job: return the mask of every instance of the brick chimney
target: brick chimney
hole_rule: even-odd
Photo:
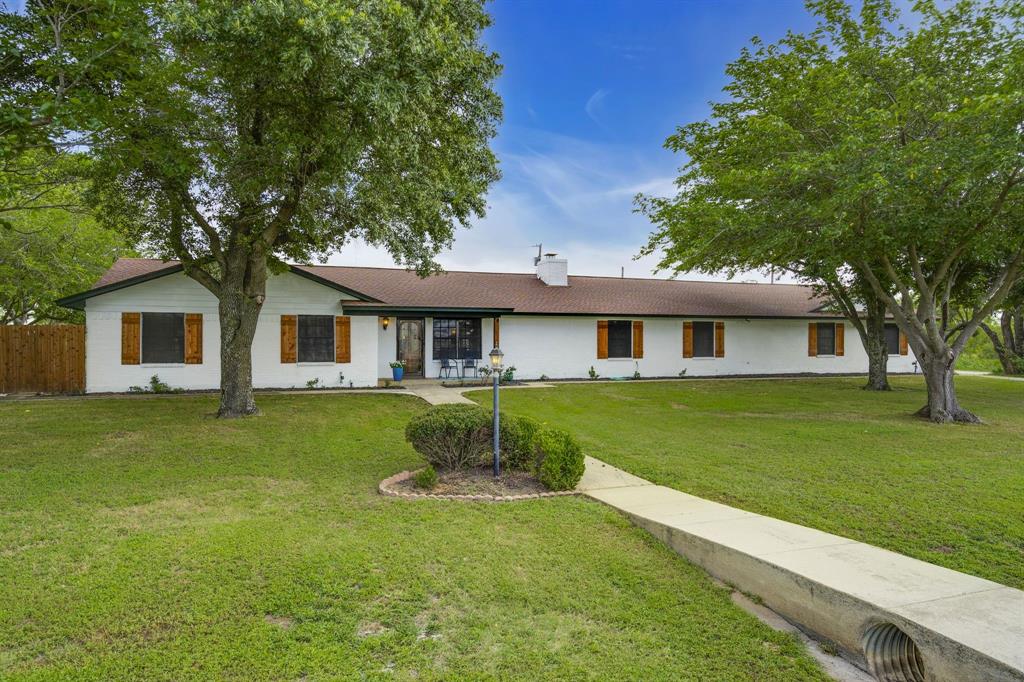
[[[537,277],[543,281],[547,286],[568,286],[567,260],[556,258],[557,253],[545,253],[536,265]]]

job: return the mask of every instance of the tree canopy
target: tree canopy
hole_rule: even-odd
[[[22,12],[0,11],[0,229],[11,226],[11,213],[56,208],[78,208],[65,202],[79,198],[79,192],[61,192],[63,184],[79,182],[86,168],[80,151],[94,142],[90,135],[95,107],[109,98],[135,63],[130,57],[142,35],[137,26],[144,25],[144,4],[114,0],[27,0]]]
[[[779,265],[866,284],[907,335],[928,381],[929,403],[923,413],[938,421],[975,419],[956,402],[951,369],[964,344],[1021,275],[1024,258],[1024,145],[1024,48],[1021,4],[966,1],[941,9],[929,0],[914,4],[916,27],[900,25],[898,12],[889,0],[866,0],[858,16],[841,0],[818,0],[807,5],[820,19],[811,34],[790,34],[772,46],[756,40],[728,68],[728,100],[713,104],[710,119],[682,126],[666,146],[687,156],[675,198],[641,198],[638,205],[657,225],[647,250],[664,249],[663,266],[680,269],[731,270]],[[953,295],[980,263],[993,273],[962,326],[947,315]]]
[[[133,254],[122,235],[101,225],[87,212],[74,212],[59,208],[8,213],[9,226],[0,231],[0,324],[61,323],[80,323],[84,321],[82,312],[55,305],[54,300],[89,289],[118,257]],[[78,201],[73,197],[67,197],[68,201]]]
[[[286,260],[304,262],[343,248],[353,237],[386,247],[399,262],[426,273],[438,268],[433,257],[452,242],[454,231],[485,211],[484,193],[498,177],[496,160],[488,145],[501,115],[501,100],[491,87],[500,69],[495,55],[482,48],[480,34],[490,21],[479,0],[454,0],[442,3],[413,0],[309,0],[299,3],[176,0],[148,5],[143,23],[123,29],[135,31],[134,71],[119,81],[115,96],[94,105],[93,153],[98,162],[93,200],[106,220],[131,226],[132,235],[160,255],[181,260],[187,273],[220,300],[222,368],[222,415],[252,414],[250,348],[269,270]]]

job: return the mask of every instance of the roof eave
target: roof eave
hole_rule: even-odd
[[[145,274],[132,277],[55,300],[56,305],[72,309],[84,310],[86,299],[105,294],[183,271],[183,264],[177,263]],[[343,286],[302,269],[301,266],[289,265],[290,271],[297,275],[351,296],[361,301],[378,302],[378,300],[360,292]]]
[[[380,303],[380,300],[353,289],[344,286],[303,269],[301,265],[289,264],[290,271],[309,280],[336,290],[349,295],[361,301]]]
[[[55,301],[57,305],[71,309],[84,310],[87,299],[122,289],[182,271],[183,267],[180,263],[171,265],[152,272],[118,281],[104,286],[98,287],[62,298]]]
[[[510,308],[439,306],[415,306],[392,304],[370,305],[345,305],[346,301],[342,300],[342,306],[346,313],[352,315],[399,315],[403,314],[418,315],[463,315],[486,316],[498,316],[511,313],[514,309]]]

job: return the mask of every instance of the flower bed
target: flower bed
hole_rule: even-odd
[[[378,487],[380,494],[403,498],[424,498],[495,502],[525,500],[572,495],[576,494],[575,490],[557,491],[548,491],[534,477],[522,472],[504,472],[497,482],[493,479],[490,469],[478,467],[468,470],[443,472],[439,474],[437,483],[429,492],[416,487],[412,479],[417,471],[404,471],[383,480]]]

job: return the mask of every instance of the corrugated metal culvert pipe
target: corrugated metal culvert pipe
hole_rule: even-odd
[[[865,631],[862,642],[865,656],[871,673],[880,682],[926,682],[922,657],[914,641],[903,631],[892,623],[879,623],[870,627]]]

